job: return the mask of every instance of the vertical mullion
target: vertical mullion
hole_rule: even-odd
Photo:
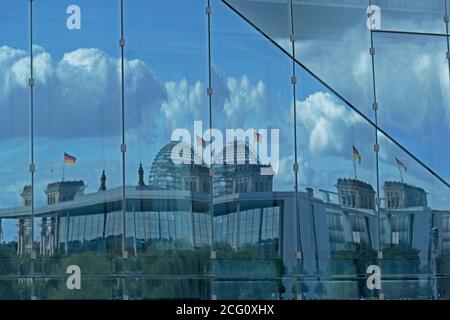
[[[29,35],[30,57],[30,77],[29,81],[30,93],[30,157],[30,165],[29,169],[31,176],[31,242],[30,246],[31,264],[30,268],[31,280],[31,299],[34,300],[35,299],[34,284],[34,257],[35,259],[34,250],[34,218],[35,212],[34,189],[34,174],[35,170],[34,159],[34,88],[33,55],[33,0],[29,0]]]
[[[126,229],[126,196],[125,192],[126,176],[125,170],[126,152],[125,129],[125,87],[124,83],[125,79],[124,74],[124,28],[124,7],[123,0],[120,0],[120,39],[121,61],[121,142],[122,164],[122,238],[121,245],[122,267],[122,299],[127,299],[126,290],[125,268],[126,264],[125,262],[126,256],[125,243],[126,239],[125,235]]]
[[[373,30],[371,26],[370,31],[370,42],[371,58],[372,78],[373,100],[373,106],[375,126],[375,146],[379,146],[378,127],[378,102],[377,95],[375,57],[375,53],[371,50],[375,50],[374,41]],[[377,243],[378,259],[382,259],[381,236],[381,206],[379,170],[379,148],[376,148],[375,152],[376,162],[376,182],[377,196],[376,200],[377,220]],[[373,1],[369,0],[369,8],[372,4]]]
[[[446,56],[448,64],[449,88],[450,90],[450,37],[449,30],[448,1],[450,0],[443,0],[444,2],[444,9],[445,11],[444,16],[444,20],[446,28],[446,33],[447,49]],[[434,274],[435,272],[434,278],[435,276],[434,289],[435,298],[436,300],[438,295],[437,278],[437,255],[436,257],[437,251],[435,247],[434,249]]]
[[[290,24],[291,32],[290,36],[292,52],[292,76],[291,81],[292,87],[293,109],[294,144],[294,165],[293,169],[295,177],[295,182],[294,192],[295,200],[294,204],[295,220],[294,218],[296,231],[298,240],[296,244],[297,252],[300,252],[300,265],[304,266],[304,256],[301,237],[301,232],[300,217],[298,201],[298,172],[299,168],[298,159],[298,153],[297,146],[298,148],[297,129],[297,84],[296,61],[295,29],[294,24],[294,16],[292,0],[289,0],[289,4]],[[294,273],[297,286],[297,299],[299,294],[300,286],[298,275],[299,267],[296,263],[297,270]],[[296,252],[296,258],[298,262],[299,258]],[[283,227],[281,224],[279,227]],[[303,268],[299,269],[303,271]]]
[[[211,17],[212,11],[211,4],[211,0],[207,0],[207,7],[206,9],[207,19],[208,55],[208,102],[209,124],[210,133],[213,127],[212,116],[212,96],[213,92],[212,83],[212,67],[211,44]],[[211,147],[210,150],[210,162],[209,166],[210,186],[210,198],[209,196],[210,216],[211,221],[210,230],[211,239],[210,254],[210,266],[211,274],[210,281],[211,299],[214,299],[214,295],[212,291],[213,286],[214,268],[214,262],[212,258],[214,250],[214,223],[213,182],[214,178],[213,161],[213,155]],[[210,135],[210,139],[209,144],[213,143],[212,142],[212,135]]]

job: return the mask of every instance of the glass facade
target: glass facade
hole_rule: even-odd
[[[33,0],[0,2],[0,299],[253,299],[276,300],[311,299],[450,299],[450,293],[450,67],[449,0],[270,0]],[[381,268],[381,288],[371,289],[367,284],[371,265]],[[80,272],[80,283],[70,278]]]

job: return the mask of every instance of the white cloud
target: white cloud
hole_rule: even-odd
[[[258,81],[253,84],[245,74],[239,77],[224,77],[213,69],[213,82],[214,91],[212,104],[214,117],[214,127],[240,128],[244,126],[249,125],[256,119],[259,112],[265,109],[267,98],[266,88],[263,81]],[[172,130],[181,127],[191,129],[195,120],[199,120],[208,121],[209,103],[208,105],[207,86],[204,82],[198,81],[192,84],[185,79],[177,81],[169,81],[164,84],[167,94],[166,100],[162,102],[160,111],[165,123],[165,127]],[[204,129],[206,130],[207,123],[204,123]]]
[[[120,103],[121,99],[120,80],[120,59],[114,58],[99,49],[91,48],[81,48],[64,54],[58,61],[42,47],[34,46],[34,76],[36,80],[35,101],[36,135],[40,137],[65,138],[88,137],[107,137],[120,134]],[[206,91],[206,83],[199,81],[190,83],[185,79],[170,81],[163,83],[157,79],[147,64],[140,60],[125,60],[125,88],[126,126],[127,130],[138,130],[150,134],[149,130],[161,130],[166,137],[170,130],[179,127],[191,126],[194,120],[207,119],[209,109]],[[28,107],[29,94],[27,84],[30,74],[30,64],[26,52],[3,46],[0,49],[0,69],[4,78],[0,83],[0,107],[6,115],[0,122],[0,140],[28,134]],[[252,84],[247,76],[223,78],[213,70],[215,82],[214,107],[219,106],[226,117],[227,124],[231,126],[242,119],[242,115],[262,110],[266,102],[266,89],[262,80]],[[16,114],[16,110],[22,110]]]
[[[307,97],[304,101],[298,101],[297,106],[298,124],[302,132],[307,138],[309,151],[312,156],[346,154],[350,146],[356,142],[361,145],[367,144],[366,135],[373,134],[374,131],[370,132],[370,126],[364,126],[364,120],[358,115],[342,105],[330,93],[317,92]],[[355,138],[355,132],[362,134]]]
[[[28,78],[29,68],[29,60],[25,51],[15,49],[5,46],[0,46],[0,77],[1,81],[0,90],[0,101],[4,101],[4,99],[9,90],[11,90],[13,86],[21,85],[22,87],[26,87],[26,79]]]
[[[99,49],[82,48],[64,54],[61,60],[56,60],[42,47],[34,46],[34,76],[36,80],[35,97],[36,136],[50,136],[54,138],[79,137],[106,137],[120,133],[120,59],[111,57]],[[28,135],[28,105],[29,93],[27,89],[27,83],[30,76],[30,63],[26,52],[8,47],[3,45],[0,49],[0,108],[4,116],[0,120],[0,140]],[[127,127],[134,128],[142,124],[143,114],[146,109],[159,109],[161,102],[166,96],[166,89],[154,76],[149,67],[140,60],[125,60],[127,116]]]
[[[199,120],[207,114],[209,109],[208,105],[205,85],[199,81],[192,85],[190,85],[186,79],[183,79],[178,82],[170,81],[165,83],[165,87],[167,92],[167,100],[162,103],[161,110],[166,120],[172,123],[171,128],[177,128],[183,124],[186,124],[186,119]]]
[[[243,75],[239,80],[233,77],[228,77],[226,80],[226,85],[229,91],[229,96],[224,103],[223,110],[228,118],[235,118],[243,114],[250,112],[257,112],[260,110],[264,110],[266,90],[265,85],[261,80],[254,85],[248,79],[247,75]]]

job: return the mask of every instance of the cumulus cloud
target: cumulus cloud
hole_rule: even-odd
[[[6,46],[0,46],[0,74],[2,79],[0,89],[0,98],[3,103],[8,96],[7,93],[15,87],[19,87],[26,88],[26,80],[28,79],[29,59],[25,51],[20,50],[11,48]]]
[[[117,146],[117,137],[120,133],[121,71],[120,59],[112,57],[101,50],[93,48],[82,48],[63,54],[59,60],[54,57],[44,48],[34,45],[34,77],[36,81],[34,102],[35,112],[35,139],[46,139],[56,147],[68,140],[101,138],[105,146]],[[125,61],[125,122],[127,138],[132,142],[149,145],[160,145],[169,140],[172,129],[182,127],[191,128],[195,120],[207,120],[209,111],[207,91],[207,85],[205,81],[190,82],[185,78],[164,82],[160,81],[144,61],[136,59]],[[0,110],[3,115],[0,119],[0,141],[7,141],[29,137],[29,93],[28,80],[30,76],[30,62],[27,52],[6,46],[0,46]],[[220,120],[229,124],[240,119],[240,115],[256,111],[265,104],[265,87],[262,81],[252,83],[245,74],[238,77],[224,77],[212,68],[214,92],[212,104],[221,110]]]
[[[205,118],[209,111],[209,107],[207,99],[206,88],[203,82],[198,81],[191,86],[185,78],[178,82],[170,81],[165,83],[165,87],[167,92],[167,100],[162,103],[161,110],[166,120],[170,123],[169,127],[176,128],[187,122],[186,120],[190,119],[191,121],[198,120]]]
[[[370,139],[374,133],[373,129],[357,114],[346,107],[330,94],[322,92],[317,92],[312,94],[302,101],[298,101],[297,106],[298,124],[303,135],[307,140],[307,147],[312,156],[333,155],[340,155],[345,156],[349,154],[349,149],[353,144],[362,148],[373,145]]]
[[[354,170],[352,146],[356,146],[362,157],[362,163],[358,167],[358,177],[363,180],[375,186],[375,155],[373,148],[375,141],[375,129],[366,123],[366,121],[330,93],[318,91],[309,95],[304,99],[297,102],[298,161],[300,165],[299,178],[299,184],[302,188],[310,187],[334,190],[337,178],[351,178],[354,174]]]
[[[358,168],[358,177],[367,182],[376,185],[375,156],[373,149],[374,139],[374,128],[369,125],[358,115],[352,111],[329,93],[317,92],[308,96],[302,101],[297,101],[298,111],[299,153],[299,161],[301,168],[299,175],[299,184],[304,187],[327,188],[333,191],[335,183],[338,178],[353,176],[353,165],[352,146],[356,146],[362,156],[362,164]],[[448,206],[448,189],[423,167],[385,136],[379,132],[378,141],[381,147],[379,155],[379,174],[381,185],[386,181],[400,181],[400,175],[394,159],[399,158],[408,168],[403,174],[405,182],[424,188],[429,194],[430,205],[434,208],[443,208]]]
[[[239,80],[233,77],[228,77],[226,80],[226,84],[229,91],[230,95],[225,101],[223,109],[227,117],[233,118],[240,114],[248,112],[257,112],[264,109],[265,99],[265,84],[261,81],[257,82],[255,85],[251,84],[247,76],[243,75]]]
[[[38,137],[66,138],[89,137],[108,137],[118,135],[120,131],[121,83],[120,59],[112,57],[99,49],[91,48],[82,48],[66,53],[58,60],[43,48],[35,45],[34,50],[34,75],[36,82],[34,103],[36,131]],[[198,81],[190,83],[185,78],[161,83],[146,63],[137,60],[125,60],[125,87],[126,127],[128,131],[138,130],[150,134],[149,130],[171,131],[175,128],[190,125],[194,120],[207,119],[208,110],[207,87],[206,82]],[[30,76],[30,62],[26,52],[5,46],[0,46],[0,108],[5,116],[0,121],[0,139],[6,139],[21,136],[27,136],[29,132],[29,92],[27,84]],[[261,81],[252,83],[245,74],[239,77],[224,77],[213,69],[214,88],[213,105],[218,107],[229,125],[240,119],[242,113],[257,112],[264,107],[266,99],[265,84]]]
[[[212,86],[214,89],[212,99],[213,126],[220,129],[229,128],[245,128],[260,123],[262,119],[267,125],[267,115],[261,113],[265,110],[268,98],[265,83],[261,80],[252,82],[246,74],[238,76],[225,76],[214,67],[212,69]],[[176,81],[169,81],[164,84],[167,95],[166,99],[162,102],[159,116],[163,119],[164,125],[167,129],[182,128],[192,129],[194,120],[204,120],[204,129],[206,130],[208,122],[209,103],[207,93],[207,84],[201,81],[190,83],[185,79]]]
[[[34,76],[36,80],[35,95],[36,136],[50,136],[54,138],[93,137],[99,136],[106,137],[118,134],[120,129],[120,60],[109,56],[101,50],[82,48],[64,54],[61,60],[56,61],[44,48],[34,46]],[[0,108],[5,116],[0,121],[0,137],[4,139],[28,135],[28,108],[29,93],[27,89],[27,83],[30,76],[30,62],[26,52],[8,47],[3,45],[0,49],[0,68],[2,80],[0,84]],[[132,103],[127,111],[127,127],[133,128],[141,124],[144,110],[149,108],[158,109],[162,100],[166,97],[165,88],[155,77],[147,65],[139,60],[125,60],[126,96]]]

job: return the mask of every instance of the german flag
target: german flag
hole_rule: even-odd
[[[355,160],[359,162],[357,163],[361,163],[362,159],[360,154],[357,148],[353,146],[353,155]]]
[[[255,130],[254,135],[254,141],[256,141],[258,143],[262,143],[263,138],[262,134],[258,133]]]
[[[201,148],[205,148],[207,144],[207,143],[201,136],[200,138],[197,134],[196,138],[197,146]]]
[[[64,154],[64,162],[65,164],[69,164],[71,165],[75,164],[77,159],[73,156],[69,154],[65,153]]]
[[[404,170],[406,173],[407,169],[407,168],[405,164],[397,158],[395,159],[396,161],[396,165],[397,163],[398,168]]]

